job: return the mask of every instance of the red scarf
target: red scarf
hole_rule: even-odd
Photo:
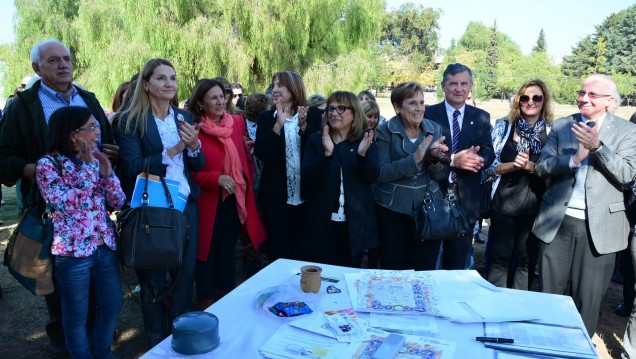
[[[234,119],[226,111],[218,124],[204,114],[201,118],[202,126],[201,131],[210,136],[217,137],[224,147],[223,175],[231,176],[236,184],[235,191],[237,210],[241,224],[245,223],[247,215],[246,200],[247,183],[245,181],[242,170],[242,165],[240,157],[236,147],[231,137],[233,130]],[[225,200],[231,193],[226,189],[222,189],[222,199]]]

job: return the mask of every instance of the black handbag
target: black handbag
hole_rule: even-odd
[[[430,190],[431,179],[429,177],[424,200],[422,206],[415,210],[413,214],[415,222],[415,230],[414,237],[422,241],[431,240],[447,240],[460,238],[468,234],[472,234],[472,228],[470,228],[468,216],[464,210],[459,206],[455,192],[454,184],[449,185],[446,193],[444,199],[434,199]]]
[[[170,208],[154,207],[148,205],[148,165],[147,167],[141,206],[124,210],[117,215],[117,230],[119,237],[118,251],[121,262],[126,266],[135,269],[157,269],[176,268],[181,266],[187,240],[187,220],[185,215],[178,210],[174,208],[173,201],[164,178],[159,175]]]
[[[494,176],[493,176],[483,181],[480,185],[481,194],[480,201],[480,215],[482,219],[486,219],[490,218],[490,214],[491,202],[492,198],[491,196],[493,183],[494,181]]]

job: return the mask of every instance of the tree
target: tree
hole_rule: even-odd
[[[498,48],[499,38],[495,21],[492,27],[488,47],[486,60],[487,68],[486,77],[484,81],[484,94],[487,99],[497,97],[500,91],[497,82],[497,67],[499,60]]]
[[[389,80],[398,83],[404,81],[404,79],[417,80],[420,75],[433,67],[435,56],[438,52],[439,30],[438,21],[442,11],[410,3],[406,3],[396,10],[386,14],[383,24],[380,46],[382,53],[391,65],[394,70]],[[423,76],[423,80],[430,81],[430,77]],[[424,85],[432,85],[431,82]]]
[[[109,99],[118,84],[129,79],[151,57],[166,57],[176,66],[179,83],[179,97],[187,98],[195,82],[200,78],[224,75],[232,81],[240,81],[248,91],[263,91],[275,71],[290,70],[303,74],[315,64],[326,64],[343,61],[357,49],[371,49],[376,47],[379,41],[384,5],[383,0],[308,0],[292,4],[284,0],[224,0],[16,0],[17,22],[17,39],[7,59],[8,75],[3,79],[7,93],[27,73],[31,72],[28,58],[31,45],[45,38],[57,38],[69,46],[74,59],[75,78],[96,94],[101,101]],[[364,56],[371,64],[354,61],[356,69],[349,68],[356,76],[354,82],[374,79],[381,60],[379,56]]]
[[[532,51],[535,52],[543,52],[543,53],[547,52],[547,44],[544,31],[545,30],[541,29],[537,41],[536,45],[533,47]]]

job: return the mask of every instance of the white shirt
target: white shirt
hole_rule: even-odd
[[[283,129],[285,137],[286,176],[287,180],[287,204],[296,205],[302,204],[301,193],[301,137],[299,133],[300,129],[298,123],[298,113],[291,118],[286,118]],[[273,115],[275,117],[278,115],[276,110]]]
[[[577,172],[575,176],[575,185],[570,199],[565,214],[578,219],[586,220],[586,208],[585,185],[589,160],[589,155],[577,166],[573,160],[574,155],[570,157],[569,164],[569,168],[577,168]],[[605,114],[603,116],[596,120],[596,128],[600,129],[605,118]],[[584,123],[587,123],[589,120],[583,116],[581,116]]]
[[[463,125],[463,121],[465,110],[465,104],[458,109],[456,109],[450,105],[447,101],[444,101],[448,121],[451,135],[451,138],[444,141],[449,144],[448,148],[452,151],[452,139],[454,134],[453,131],[453,117],[455,110],[459,110],[460,114],[458,117],[458,124],[461,132]],[[454,168],[454,153],[451,153],[451,159],[450,166]],[[450,175],[448,177],[450,183],[454,183],[453,182]]]
[[[171,158],[167,154],[167,150],[175,146],[180,140],[177,127],[175,122],[173,109],[169,107],[169,114],[162,120],[154,116],[164,149],[162,153],[162,163],[167,165],[165,178],[174,180],[180,182],[180,187],[179,192],[187,196],[190,194],[190,188],[185,173],[185,168],[183,155],[182,151]]]

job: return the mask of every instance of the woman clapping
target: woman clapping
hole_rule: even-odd
[[[379,173],[377,148],[373,142],[374,135],[373,131],[367,131],[367,119],[355,94],[348,92],[339,91],[330,95],[327,101],[322,132],[311,134],[305,149],[302,167],[302,177],[307,184],[308,199],[301,245],[302,257],[308,260],[330,264],[354,267],[359,266],[362,252],[367,249],[377,247],[377,228],[371,187],[376,181]]]

